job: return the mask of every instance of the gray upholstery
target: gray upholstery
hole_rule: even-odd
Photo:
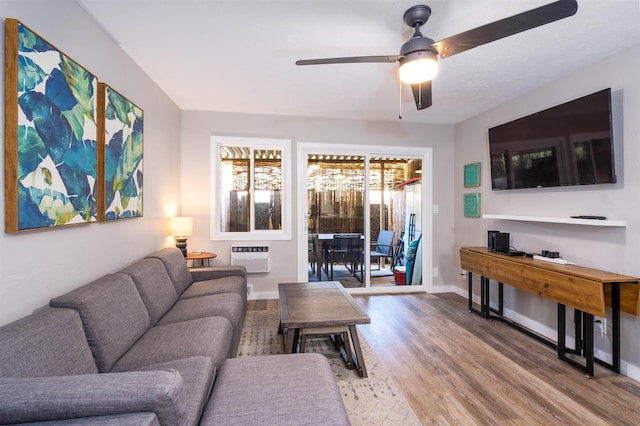
[[[190,298],[213,294],[233,292],[237,293],[246,298],[247,287],[246,286],[246,269],[241,266],[217,266],[204,268],[200,268],[189,270],[182,254],[180,250],[174,247],[168,247],[150,254],[147,258],[156,258],[162,261],[179,297],[184,298]],[[208,282],[207,285],[200,282]]]
[[[194,281],[192,285],[184,291],[180,298],[184,299],[198,297],[214,294],[227,293],[235,293],[246,298],[247,290],[246,279],[238,276],[226,276],[218,278]]]
[[[193,320],[153,327],[148,330],[117,362],[113,367],[113,371],[131,371],[152,364],[170,361],[185,358],[199,356],[210,356],[217,367],[221,365],[225,358],[231,356],[230,352],[233,332],[230,321],[222,317],[208,317]]]
[[[186,264],[184,256],[180,250],[174,247],[167,247],[151,254],[146,258],[156,258],[162,261],[178,295],[181,295],[184,291],[193,281],[191,274]]]
[[[159,259],[151,258],[145,258],[122,270],[120,272],[131,276],[137,288],[149,314],[151,325],[153,325],[174,305],[178,298],[175,288],[163,264]]]
[[[129,276],[122,274],[110,274],[50,301],[52,307],[72,308],[78,311],[82,320],[86,336],[100,372],[109,372],[115,363],[143,334],[150,326],[148,313],[133,282]]]
[[[180,299],[156,325],[162,325],[200,318],[221,316],[229,320],[232,326],[233,333],[231,351],[232,355],[236,354],[239,344],[246,311],[246,307],[242,298],[237,294],[232,293],[228,294],[217,294],[188,299]]]
[[[233,276],[242,278],[246,280],[246,267],[237,265],[235,266],[215,266],[204,268],[197,268],[191,269],[191,274],[194,282],[198,281],[209,280]]]
[[[204,411],[204,424],[348,424],[343,404],[327,360],[319,354],[303,354],[234,359],[240,339],[247,303],[245,268],[204,268],[191,275],[179,250],[172,248],[163,250],[114,274],[107,275],[50,301],[50,306],[0,328],[0,424],[28,422],[32,424],[123,425],[199,425]]]
[[[43,378],[0,378],[0,386],[3,396],[0,400],[0,423],[10,423],[51,420],[141,412],[153,412],[163,425],[172,425],[185,424],[186,416],[185,390],[183,380],[179,373],[172,371],[134,372],[51,377]]]
[[[134,414],[126,414],[103,416],[98,416],[89,418],[85,417],[81,418],[39,422],[30,422],[29,426],[55,426],[59,425],[70,426],[78,425],[87,426],[121,426],[125,425],[132,426],[160,426],[160,423],[154,413],[136,413]]]
[[[208,400],[215,376],[216,371],[216,367],[210,357],[193,357],[159,364],[150,365],[140,369],[139,371],[153,371],[158,370],[177,371],[183,379],[185,392],[186,414],[184,424],[193,425],[198,424],[199,419]]]
[[[233,329],[241,328],[244,320],[245,313],[242,307],[242,301],[240,295],[233,294],[220,294],[204,296],[196,298],[179,300],[156,325],[162,325],[195,319],[214,316],[221,316],[226,318],[231,322]]]
[[[232,426],[241,426],[254,424],[265,425],[350,425],[349,420],[331,369],[325,357],[319,354],[291,354],[248,358],[237,358],[227,360],[217,373],[216,382],[208,405],[203,414],[201,424],[207,426],[219,425]]]
[[[75,375],[98,373],[97,368],[87,342],[79,315],[76,311],[67,309],[57,309],[46,307],[28,316],[6,325],[0,328],[0,377],[33,377]]]

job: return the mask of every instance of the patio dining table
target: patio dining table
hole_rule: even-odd
[[[333,274],[334,264],[344,262],[348,270],[351,264],[350,270],[357,279],[362,282],[356,273],[359,268],[362,272],[363,247],[362,243],[365,239],[364,235],[356,233],[329,233],[325,234],[309,234],[310,238],[317,237],[317,241],[322,243],[319,259],[319,264],[324,266],[325,272],[330,280],[333,280]],[[319,267],[318,274],[318,279],[321,280],[321,272],[322,266]],[[356,244],[352,241],[359,237],[359,242]]]

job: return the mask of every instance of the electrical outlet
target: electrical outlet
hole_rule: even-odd
[[[252,283],[248,283],[247,286],[247,296],[249,296],[253,291],[253,285]]]
[[[435,266],[432,270],[432,276],[434,277],[438,277],[439,275],[439,269],[436,267]]]

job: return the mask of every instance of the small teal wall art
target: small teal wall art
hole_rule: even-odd
[[[105,129],[99,137],[105,140],[99,144],[104,146],[104,158],[100,160],[100,166],[104,168],[104,178],[101,182],[104,186],[104,206],[101,210],[105,220],[139,217],[143,216],[143,110],[138,107],[108,85],[99,82],[100,108],[99,117],[105,123],[99,127]]]
[[[5,231],[12,232],[93,222],[98,220],[96,189],[97,173],[96,163],[97,153],[96,93],[97,78],[76,62],[17,20],[6,18],[5,23],[5,183]]]
[[[470,193],[468,194],[464,194],[464,217],[480,218],[480,193]]]
[[[464,166],[464,187],[480,187],[480,167],[481,163],[479,162],[468,164]]]

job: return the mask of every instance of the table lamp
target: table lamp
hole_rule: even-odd
[[[180,249],[185,257],[187,256],[187,244],[186,242],[188,237],[192,235],[193,225],[193,219],[190,217],[173,217],[171,221],[171,232],[174,237],[176,241],[176,247]]]

